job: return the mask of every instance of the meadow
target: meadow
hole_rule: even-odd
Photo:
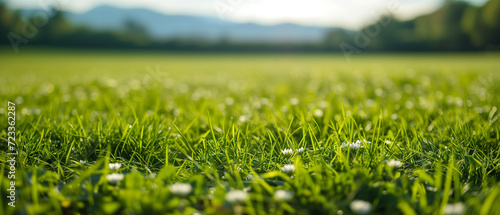
[[[338,214],[500,214],[500,68],[500,55],[488,53],[456,54],[368,54],[353,56],[349,64],[342,55],[314,54],[233,54],[78,51],[33,49],[14,54],[5,49],[0,54],[0,126],[1,186],[0,214]],[[15,180],[9,179],[11,151],[8,145],[9,127],[15,127]],[[15,207],[8,205],[11,185],[15,181]],[[15,110],[15,125],[9,124],[8,114]]]

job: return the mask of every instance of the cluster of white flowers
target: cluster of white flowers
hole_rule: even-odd
[[[295,165],[291,164],[287,164],[285,165],[281,168],[283,172],[288,173],[286,174],[291,174],[294,170],[295,169]]]
[[[284,190],[276,190],[274,193],[274,198],[279,201],[288,201],[292,200],[294,195],[293,194],[292,192]]]
[[[303,147],[296,149],[297,153],[302,153],[304,151],[304,147]]]
[[[449,204],[445,206],[443,213],[446,215],[460,215],[464,213],[465,209],[465,207],[463,203],[457,203],[453,204]]]
[[[117,173],[113,173],[106,176],[107,181],[112,183],[116,183],[122,180],[123,180],[124,176],[123,174]]]
[[[291,149],[283,149],[281,152],[286,156],[291,156],[293,154],[293,150]]]
[[[351,210],[359,214],[368,214],[371,212],[372,206],[369,202],[361,200],[355,200],[351,202],[350,206]]]
[[[387,165],[394,168],[400,167],[403,163],[401,161],[395,160],[390,160],[386,161]]]
[[[121,168],[121,164],[119,163],[111,163],[108,165],[109,169],[114,170],[119,170]]]
[[[349,147],[354,150],[356,150],[360,148],[364,148],[365,147],[361,144],[364,142],[365,143],[371,143],[370,141],[362,140],[358,140],[356,141],[351,143],[347,142],[346,144],[346,142],[342,143],[341,147]]]
[[[283,149],[281,152],[286,156],[291,156],[293,153],[293,149]],[[297,153],[301,153],[305,150],[304,147],[300,147],[302,148],[298,148],[295,150]]]
[[[244,202],[248,198],[248,194],[244,191],[240,190],[235,190],[227,192],[225,196],[227,201],[231,203],[238,204]]]
[[[177,196],[186,196],[190,194],[192,190],[192,188],[190,184],[186,183],[175,183],[171,185],[170,184],[169,189],[172,193],[173,194]]]

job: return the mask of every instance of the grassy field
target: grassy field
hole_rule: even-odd
[[[0,135],[1,141],[0,214],[383,214],[500,214],[500,81],[500,54],[420,54],[368,55],[353,56],[351,64],[341,55],[267,55],[120,53],[33,50],[15,54],[8,52],[0,52]],[[8,178],[11,169],[8,127],[15,127],[16,146],[15,181]],[[13,200],[8,198],[12,181],[15,182],[15,207],[7,205]],[[15,111],[15,125],[10,126],[8,116],[10,110]]]

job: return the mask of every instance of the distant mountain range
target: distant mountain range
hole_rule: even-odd
[[[326,28],[306,26],[287,23],[269,26],[250,23],[238,23],[226,21],[213,17],[194,16],[186,15],[169,15],[156,12],[146,9],[125,9],[108,6],[100,6],[82,14],[66,12],[66,18],[72,25],[85,26],[97,30],[117,30],[124,29],[126,21],[132,21],[142,26],[153,39],[165,40],[175,38],[187,38],[204,39],[210,41],[225,39],[235,42],[284,43],[302,44],[307,43],[315,43],[322,40],[328,31],[335,29],[333,28]],[[22,11],[23,16],[36,11]]]

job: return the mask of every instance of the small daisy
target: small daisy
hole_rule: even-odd
[[[123,174],[117,173],[113,173],[106,176],[107,181],[112,183],[116,183],[122,180],[123,180],[124,176]]]
[[[281,151],[285,156],[291,156],[293,154],[293,150],[291,149],[285,149]]]
[[[288,173],[286,174],[291,174],[294,170],[295,169],[295,165],[291,164],[287,164],[285,165],[281,168],[283,172]]]
[[[119,170],[121,168],[121,164],[119,163],[111,163],[108,165],[109,169],[114,170]]]
[[[387,163],[388,166],[395,168],[400,167],[403,163],[401,161],[395,160],[388,160]]]
[[[457,203],[453,204],[447,204],[444,209],[443,213],[446,215],[459,215],[464,213],[465,209],[465,207],[463,203]]]
[[[350,205],[351,210],[359,214],[368,214],[371,212],[372,206],[369,202],[361,200],[354,200]]]
[[[304,147],[303,147],[296,149],[297,153],[300,153],[304,151]]]
[[[274,198],[279,201],[288,201],[292,200],[294,195],[293,194],[292,192],[284,190],[276,190],[274,193]]]
[[[177,196],[186,196],[190,194],[192,190],[192,188],[190,184],[186,183],[175,183],[171,185],[170,184],[169,189],[172,193],[173,194]]]
[[[234,191],[229,191],[225,196],[227,201],[234,204],[238,204],[243,202],[248,198],[248,194],[245,192],[241,190],[232,190]]]

